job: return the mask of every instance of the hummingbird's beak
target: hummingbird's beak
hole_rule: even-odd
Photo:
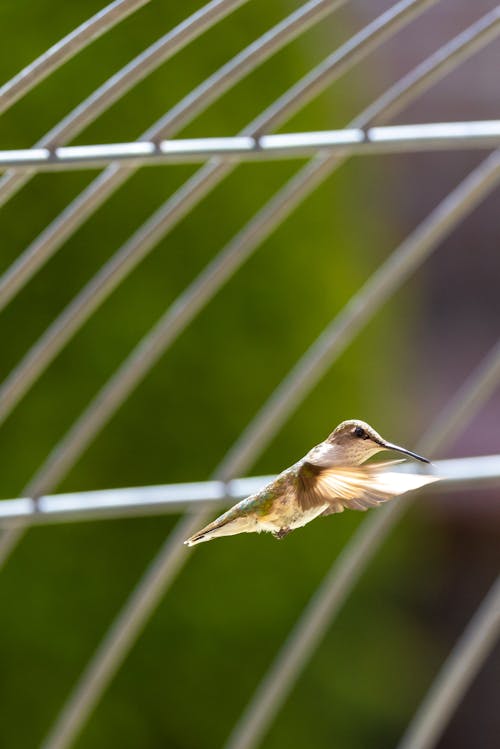
[[[409,456],[419,461],[426,463],[430,463],[430,461],[424,457],[417,454],[407,449],[402,447],[382,440],[379,444],[385,449],[395,451]]]

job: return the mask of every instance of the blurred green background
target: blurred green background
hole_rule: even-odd
[[[381,261],[481,155],[449,154],[351,160],[326,182],[259,249],[173,345],[57,489],[78,490],[208,479],[248,421],[307,347]],[[221,745],[304,605],[364,516],[348,513],[318,522],[278,544],[271,537],[242,536],[200,547],[176,580],[77,741],[77,748],[213,748]],[[381,748],[393,746],[454,640],[493,579],[498,539],[485,517],[458,514],[435,498],[421,500],[387,541],[324,639],[262,745],[266,749],[310,747]],[[0,746],[37,747],[105,631],[178,518],[154,517],[30,529],[0,575]],[[293,462],[344,418],[364,418],[390,439],[412,447],[440,404],[444,404],[494,339],[488,287],[477,303],[498,243],[492,200],[481,213],[486,266],[467,298],[442,287],[442,263],[452,256],[458,285],[470,263],[462,230],[476,237],[476,222],[453,234],[437,260],[415,274],[356,339],[261,455],[250,474],[273,473]],[[1,497],[17,497],[44,458],[131,349],[203,267],[302,163],[292,161],[241,165],[156,247],[74,338],[0,429]],[[2,313],[0,373],[3,380],[52,320],[142,222],[197,169],[193,166],[168,166],[139,170],[61,249]],[[1,148],[28,147],[115,71],[199,6],[199,0],[174,3],[154,0],[85,50],[6,113],[0,121]],[[75,143],[133,140],[187,92],[300,3],[281,0],[252,0],[165,64],[82,133]],[[327,18],[256,70],[179,135],[232,135],[374,14],[391,3],[357,3]],[[102,6],[102,0],[81,2],[5,0],[0,5],[2,83]],[[426,52],[417,45],[414,61],[400,52],[430,18],[405,31],[397,46],[357,67],[286,125],[286,131],[340,127]],[[95,171],[38,175],[1,210],[1,272],[5,270],[32,240],[95,176]],[[495,730],[490,665],[441,742],[443,747],[489,746]],[[439,320],[468,318],[475,303],[478,337],[472,328],[444,352]],[[443,40],[468,19],[441,15]],[[461,454],[496,451],[497,445],[465,442]],[[423,109],[419,119],[440,119]]]

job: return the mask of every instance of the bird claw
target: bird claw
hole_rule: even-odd
[[[283,538],[291,532],[291,528],[282,528],[279,530],[274,532],[273,535],[277,540],[281,540]]]

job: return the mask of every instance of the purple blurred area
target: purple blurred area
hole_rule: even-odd
[[[420,404],[429,421],[495,343],[500,333],[500,197],[498,188],[470,214],[430,257],[420,272],[419,318],[413,323],[417,333],[419,356],[414,358],[415,378],[427,383],[428,400]],[[432,514],[436,528],[447,541],[448,550],[439,599],[427,602],[416,613],[446,643],[456,640],[500,569],[500,492],[493,489],[473,492],[459,492],[426,501],[425,511]],[[489,119],[500,117],[500,40],[494,41],[404,111],[392,124]],[[466,152],[401,155],[388,161],[387,198],[403,236],[418,224],[486,155]],[[484,0],[443,0],[385,45],[378,54],[377,83],[381,91],[449,39],[498,4]],[[439,749],[494,749],[500,744],[500,714],[491,710],[491,695],[498,691],[500,680],[500,648],[496,648],[465,698],[438,745]],[[500,387],[446,453],[448,457],[500,453]],[[367,23],[375,10],[382,11],[389,6],[377,0],[368,4],[355,1],[349,10],[358,25]],[[400,182],[405,184],[404,190],[391,189]]]

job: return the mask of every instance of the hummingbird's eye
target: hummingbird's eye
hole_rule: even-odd
[[[359,438],[365,439],[369,438],[365,431],[364,429],[359,426],[357,426],[354,430],[354,435]]]

